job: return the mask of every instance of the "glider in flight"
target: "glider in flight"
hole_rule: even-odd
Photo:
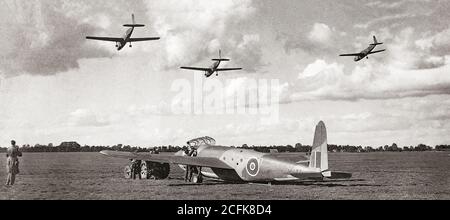
[[[215,72],[218,77],[219,73],[219,72],[228,71],[242,70],[242,68],[219,68],[221,62],[230,61],[230,59],[223,59],[221,56],[221,51],[219,51],[219,58],[217,59],[212,59],[212,61],[216,61],[208,68],[194,67],[181,67],[181,69],[193,70],[197,71],[201,71],[205,72],[205,76],[208,78],[214,74]]]
[[[134,31],[134,28],[139,27],[145,27],[145,25],[143,24],[136,24],[135,21],[135,17],[133,13],[132,15],[132,24],[126,24],[122,26],[126,27],[130,27],[129,28],[126,32],[123,37],[118,38],[114,37],[100,37],[88,36],[85,38],[91,40],[106,41],[115,42],[117,50],[119,51],[125,47],[128,42],[131,48],[132,46],[132,42],[151,41],[157,40],[161,39],[159,37],[139,38],[133,38],[131,37]]]
[[[373,44],[370,44],[370,46],[364,50],[359,53],[347,54],[342,54],[339,56],[350,56],[355,57],[354,60],[356,62],[357,62],[365,58],[369,59],[368,58],[369,55],[386,51],[385,49],[381,50],[374,51],[374,50],[377,45],[381,45],[384,43],[379,43],[376,38],[377,37],[373,36],[374,42]]]

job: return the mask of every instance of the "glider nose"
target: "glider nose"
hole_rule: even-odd
[[[120,51],[124,46],[120,41],[117,45],[117,51]]]

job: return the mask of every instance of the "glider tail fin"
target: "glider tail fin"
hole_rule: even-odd
[[[314,137],[310,159],[310,165],[309,163],[310,168],[320,169],[321,172],[327,172],[329,168],[328,165],[328,152],[327,133],[326,128],[324,122],[320,121],[316,127]]]
[[[132,24],[125,24],[124,27],[134,27],[132,28],[137,27],[145,27],[145,25],[143,24],[136,24],[135,20],[135,16],[136,15],[132,14]]]
[[[338,172],[333,172],[329,170],[328,163],[328,154],[327,133],[326,129],[325,124],[321,121],[316,127],[310,160],[310,168],[316,169],[320,171],[323,177],[330,179],[348,179],[352,177],[352,173]]]
[[[219,52],[219,58],[217,59],[211,59],[214,61],[230,61],[230,59],[223,59],[222,57],[222,53],[220,49]]]
[[[374,43],[370,45],[376,45],[374,46],[378,45],[382,45],[384,43],[379,43],[376,37],[377,36],[373,36]]]

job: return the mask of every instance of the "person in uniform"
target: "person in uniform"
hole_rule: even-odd
[[[19,150],[18,146],[16,146],[16,142],[13,140],[11,141],[11,145],[7,150],[7,155],[6,153],[7,161],[7,167],[6,165],[7,171],[7,177],[6,186],[10,186],[14,185],[15,181],[15,177],[19,172],[19,162],[18,157],[22,157],[22,153]]]
[[[141,172],[141,162],[140,160],[132,159],[131,164],[131,177],[134,181],[136,179],[136,175],[138,175],[138,178],[141,179],[140,170]]]
[[[141,172],[142,165],[142,161],[141,160],[137,160],[136,163],[136,173],[140,181],[142,179]]]
[[[193,174],[198,174],[199,170],[198,170],[197,166],[189,166],[189,176],[188,178],[189,182],[192,182],[192,178]],[[197,151],[196,149],[192,147],[190,152],[189,152],[188,156],[193,157],[197,157]]]
[[[190,174],[191,166],[187,165],[186,164],[185,176],[184,180],[186,181],[184,182],[188,182]],[[191,151],[191,147],[189,142],[187,142],[188,146],[185,151],[186,152],[184,152],[186,156],[190,156],[189,155]]]

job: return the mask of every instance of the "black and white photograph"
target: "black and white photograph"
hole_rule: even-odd
[[[0,200],[169,200],[173,201],[378,200],[450,200],[450,0],[149,0],[1,0],[0,5],[0,152]],[[230,206],[223,209],[230,214],[270,214],[275,211],[267,202],[250,207]],[[215,207],[189,207],[185,205],[174,214],[208,216],[223,210]]]

